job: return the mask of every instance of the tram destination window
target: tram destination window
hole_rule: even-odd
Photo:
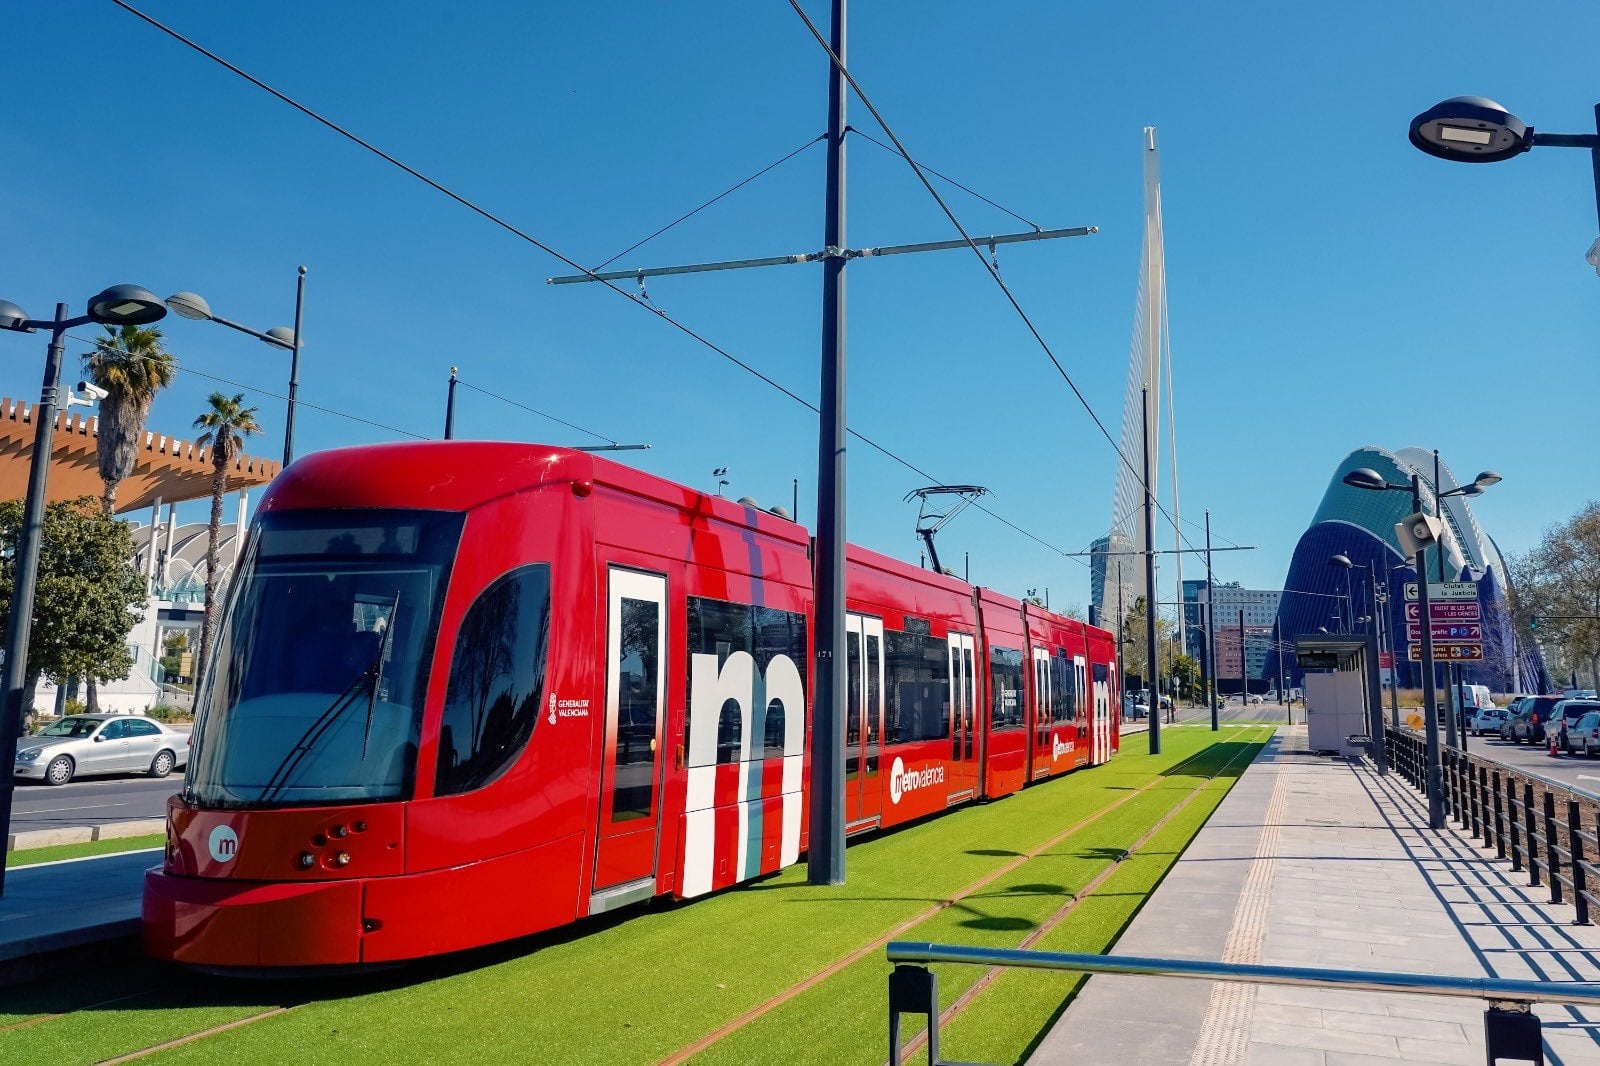
[[[991,712],[991,729],[996,732],[1011,729],[1018,729],[1023,726],[1022,653],[1017,650],[1000,647],[991,647],[991,686],[993,697]]]
[[[525,565],[501,577],[484,590],[467,611],[457,635],[441,722],[435,789],[435,795],[457,794],[482,787],[504,773],[526,746],[539,718],[551,619],[548,564]]]
[[[784,655],[796,666],[804,685],[807,642],[806,620],[804,614],[772,608],[691,596],[687,598],[686,642],[689,656],[715,655],[719,674],[733,653],[742,651],[753,657],[757,693],[773,659]],[[804,717],[804,707],[786,708],[780,700],[772,699],[764,706],[750,707],[750,759],[783,757],[786,715],[790,712]],[[744,722],[738,701],[728,698],[717,710],[716,764],[740,762],[745,745]],[[693,694],[693,669],[689,670],[685,736],[692,736]],[[690,765],[700,765],[694,753],[691,749]]]
[[[884,631],[887,708],[884,742],[890,744],[950,738],[949,644],[944,638],[934,638],[927,634],[928,623],[923,619],[907,618],[905,632]]]

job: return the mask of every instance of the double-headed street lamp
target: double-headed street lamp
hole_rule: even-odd
[[[1445,824],[1442,770],[1438,740],[1438,727],[1434,677],[1434,662],[1427,573],[1424,544],[1419,543],[1413,560],[1417,576],[1421,642],[1424,707],[1425,751],[1427,770],[1427,792],[1430,828],[1443,829]],[[1423,515],[1421,474],[1413,473],[1409,484],[1392,484],[1371,468],[1359,468],[1346,474],[1342,482],[1354,488],[1376,491],[1410,491],[1412,498],[1413,515]],[[1436,501],[1453,496],[1474,497],[1503,479],[1494,471],[1483,471],[1469,484],[1442,493],[1434,486]]]
[[[1504,161],[1537,147],[1575,147],[1590,149],[1597,212],[1600,216],[1600,104],[1595,104],[1596,134],[1564,134],[1537,132],[1497,103],[1484,97],[1464,96],[1443,101],[1413,118],[1410,125],[1409,137],[1412,144],[1425,153],[1445,160],[1479,163]],[[1588,252],[1588,261],[1600,274],[1600,239]]]
[[[293,442],[298,380],[298,367],[301,348],[301,320],[307,268],[303,265],[298,268],[297,289],[293,328],[275,327],[263,333],[214,314],[206,300],[195,292],[178,292],[164,302],[173,312],[186,319],[212,321],[246,334],[273,346],[291,353],[291,364],[288,391],[283,460],[283,466],[287,467],[293,460]]]
[[[159,321],[167,312],[161,301],[145,288],[127,284],[111,286],[89,300],[87,314],[68,318],[66,303],[57,303],[54,320],[32,320],[20,307],[0,299],[0,329],[28,333],[45,328],[51,331],[40,402],[33,410],[35,433],[22,525],[16,546],[3,669],[3,702],[0,706],[0,755],[6,760],[0,767],[0,842],[9,837],[14,781],[11,769],[20,733],[48,474],[56,412],[63,403],[61,373],[64,354],[63,335],[70,329],[90,322],[110,326],[137,326]],[[4,865],[0,863],[0,894],[4,887]]]

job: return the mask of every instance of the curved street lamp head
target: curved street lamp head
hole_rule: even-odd
[[[166,305],[175,313],[181,317],[190,320],[208,320],[213,317],[208,302],[199,294],[191,292],[179,292],[167,298]]]
[[[1381,474],[1371,468],[1359,468],[1346,474],[1342,480],[1344,484],[1360,489],[1377,490],[1385,490],[1390,486]]]
[[[1341,553],[1331,556],[1329,560],[1330,565],[1340,568],[1349,569],[1355,565],[1349,557]]]
[[[1483,97],[1463,96],[1443,101],[1413,118],[1410,125],[1409,137],[1412,144],[1425,153],[1448,160],[1479,163],[1502,161],[1527,151],[1533,146],[1533,131],[1500,105]]]
[[[129,284],[113,285],[89,300],[88,314],[94,322],[105,325],[144,325],[163,319],[167,313],[167,308],[154,294],[139,286]]]
[[[28,321],[29,317],[25,311],[16,305],[4,300],[0,300],[0,329],[15,330],[23,330],[22,323]]]
[[[1503,480],[1500,474],[1487,470],[1480,473],[1472,483],[1481,489],[1489,487],[1498,483]]]
[[[266,335],[272,341],[286,349],[292,350],[295,346],[296,340],[294,332],[291,328],[279,326],[266,330]]]

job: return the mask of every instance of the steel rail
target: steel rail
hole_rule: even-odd
[[[1444,996],[1508,1003],[1543,1002],[1600,1006],[1600,983],[1456,977],[1414,973],[1388,973],[1338,969],[1216,962],[1212,961],[986,948],[894,940],[886,946],[886,956],[891,963],[951,963],[1069,971],[1090,973],[1172,977],[1238,983]]]

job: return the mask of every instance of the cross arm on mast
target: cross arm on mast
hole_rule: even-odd
[[[969,247],[964,239],[855,249],[825,249],[815,252],[770,257],[567,275],[548,278],[546,284],[557,285],[647,278],[653,277],[816,262],[831,258],[853,259],[963,248]],[[994,246],[1092,234],[1098,232],[1098,226],[1089,226],[974,237],[971,243],[981,246]]]

